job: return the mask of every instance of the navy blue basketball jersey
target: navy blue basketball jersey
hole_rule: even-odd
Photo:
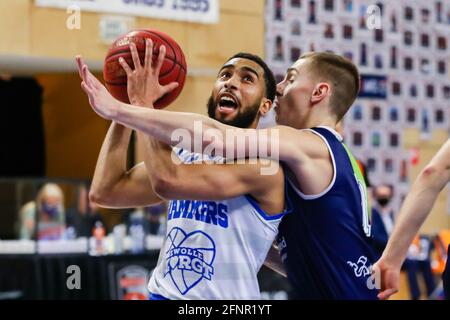
[[[288,195],[292,201],[293,211],[284,217],[279,227],[279,232],[277,239],[281,257],[294,290],[294,298],[299,299],[376,299],[378,291],[375,287],[375,282],[371,275],[371,266],[374,262],[374,254],[371,244],[370,220],[368,208],[367,192],[363,176],[356,161],[342,141],[338,133],[328,127],[317,127],[309,130],[323,139],[329,149],[334,171],[332,181],[326,190],[317,195],[304,195],[290,180],[288,184]]]

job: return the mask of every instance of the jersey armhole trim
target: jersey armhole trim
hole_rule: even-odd
[[[307,200],[314,200],[319,198],[323,196],[329,192],[331,190],[335,183],[337,174],[336,169],[336,164],[334,154],[328,142],[324,136],[318,132],[311,129],[302,129],[305,131],[309,131],[319,136],[325,143],[327,147],[332,161],[333,169],[333,176],[332,180],[328,186],[325,190],[318,194],[312,195],[307,195],[303,193],[296,187],[292,181],[288,178],[288,181],[294,190],[302,199]],[[325,127],[325,129],[329,129],[327,128]]]
[[[285,184],[285,197],[286,203],[285,205],[286,207],[284,211],[280,213],[272,215],[267,214],[260,206],[253,196],[246,194],[245,196],[248,201],[254,208],[264,220],[269,221],[278,220],[282,218],[283,216],[292,212],[292,204],[287,192],[287,187]]]

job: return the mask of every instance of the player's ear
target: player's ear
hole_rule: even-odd
[[[325,82],[321,82],[323,83],[318,83],[314,89],[314,90],[312,94],[311,101],[313,104],[317,103],[321,101],[329,95],[331,94],[331,88],[329,84]]]
[[[261,102],[260,106],[259,111],[262,116],[265,116],[270,110],[272,106],[272,101],[264,97]]]

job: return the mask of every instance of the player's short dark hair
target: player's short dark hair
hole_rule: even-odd
[[[263,59],[256,55],[244,52],[239,52],[231,57],[226,61],[236,58],[242,58],[254,61],[263,68],[264,72],[265,86],[265,94],[266,98],[267,98],[273,102],[276,94],[276,83],[275,78],[273,73]]]

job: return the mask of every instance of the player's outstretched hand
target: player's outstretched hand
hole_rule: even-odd
[[[107,90],[103,84],[90,72],[87,66],[83,61],[81,56],[77,56],[76,59],[77,64],[79,73],[82,80],[81,86],[83,90],[88,96],[90,104],[94,111],[103,118],[109,120],[113,120],[117,114],[118,109],[120,108],[122,103],[114,98]]]

